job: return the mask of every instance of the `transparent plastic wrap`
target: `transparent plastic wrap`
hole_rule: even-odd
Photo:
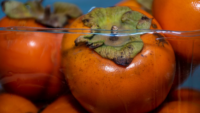
[[[148,16],[140,16],[142,21],[139,21],[135,26],[138,28],[154,27],[155,29],[136,29],[131,25],[124,24],[122,23],[118,24],[115,18],[121,18],[120,13],[116,16],[112,16],[106,19],[106,23],[100,16],[96,20],[89,15],[73,20],[75,22],[70,27],[56,28],[41,27],[35,24],[33,20],[19,21],[17,26],[0,27],[0,112],[5,113],[15,113],[19,110],[26,112],[37,113],[63,113],[67,112],[78,113],[164,113],[190,112],[195,113],[200,113],[200,87],[199,83],[200,79],[200,30],[186,31],[177,31],[156,29],[160,26],[153,20],[148,20]],[[120,1],[112,1],[108,4],[98,4],[93,1],[84,1],[74,0],[69,2],[77,4],[85,14],[89,12],[96,7],[107,7]],[[4,23],[0,22],[0,26],[13,23],[9,19],[5,18]],[[131,9],[124,8],[123,15],[131,13],[125,13]],[[43,4],[52,4],[54,1],[44,1]],[[92,22],[102,21],[102,23],[97,25]],[[28,23],[34,27],[25,26]],[[99,26],[106,29],[98,29]],[[2,18],[6,15],[1,14]],[[128,19],[124,18],[125,23]],[[82,26],[81,22],[86,23]],[[147,24],[151,22],[154,24]]]
[[[46,104],[48,99],[57,98],[58,95],[68,92],[71,90],[76,98],[85,105],[83,101],[95,103],[104,103],[105,100],[108,105],[118,103],[123,105],[130,104],[128,100],[134,100],[133,104],[137,105],[145,99],[147,105],[157,106],[163,102],[168,100],[167,95],[170,95],[170,90],[171,90],[174,97],[170,98],[196,99],[194,98],[200,94],[194,94],[188,90],[194,89],[198,91],[200,89],[200,85],[198,84],[199,78],[199,47],[200,40],[199,31],[189,31],[183,32],[175,31],[153,30],[130,30],[120,31],[116,34],[112,34],[110,30],[101,30],[102,33],[91,33],[91,31],[96,31],[100,32],[99,30],[84,29],[50,28],[40,28],[18,27],[10,27],[6,28],[1,28],[0,35],[0,48],[1,53],[0,57],[1,63],[0,67],[1,83],[6,90],[1,92],[9,92],[26,97],[32,100],[40,98]],[[144,42],[143,50],[133,58],[132,63],[127,66],[122,66],[113,62],[116,60],[109,60],[100,56],[90,47],[89,50],[82,50],[86,47],[74,48],[67,53],[61,51],[61,42],[63,34],[69,38],[74,37],[79,37],[87,35],[106,36],[107,38],[116,37],[131,36],[133,37],[138,35],[145,36],[142,40],[134,42],[137,43]],[[178,89],[183,89],[183,98],[180,91],[178,94],[173,94]],[[79,90],[82,86],[84,90]],[[90,96],[92,100],[87,100]],[[60,66],[63,62],[64,67]],[[69,84],[71,88],[67,88]],[[67,84],[66,79],[69,80]],[[120,111],[124,106],[118,110]]]

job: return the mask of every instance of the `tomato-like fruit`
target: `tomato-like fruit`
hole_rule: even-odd
[[[120,1],[120,2],[115,5],[117,6],[129,6],[137,8],[141,8],[142,6],[135,0],[122,0],[124,1]]]
[[[154,0],[153,3],[152,9],[153,15],[158,22],[160,23],[161,27],[165,30],[185,31],[198,30],[200,30],[199,20],[200,18],[200,10],[199,6],[200,4],[198,0],[183,0],[185,1],[179,0]],[[174,36],[178,34],[170,35],[166,36],[170,38],[174,37],[176,39],[171,39],[169,40],[175,51],[178,57],[183,59],[187,62],[196,65],[200,64],[200,55],[199,51],[200,47],[200,37],[196,36],[184,37],[184,34],[185,36],[189,35],[187,33],[185,34],[183,32],[182,36]]]
[[[84,43],[77,45],[73,42],[84,41],[91,38],[88,38],[84,40],[80,39],[83,37],[80,32],[80,34],[65,34],[63,38],[62,47],[62,61],[65,75],[69,85],[71,91],[75,98],[79,101],[82,106],[90,112],[95,113],[136,113],[147,112],[151,110],[156,108],[166,97],[171,87],[174,78],[175,68],[175,59],[174,52],[172,48],[168,42],[163,38],[159,41],[156,37],[163,37],[162,34],[148,34],[140,35],[142,42],[143,40],[144,45],[142,49],[131,61],[129,65],[123,66],[114,62],[117,59],[111,60],[103,57],[97,52],[92,49],[95,45],[88,42],[87,44],[92,48],[88,48]],[[107,9],[93,9],[90,13],[83,16],[79,18],[71,24],[70,28],[86,28],[91,29],[96,27],[107,28],[113,30],[112,28],[122,28],[120,21],[120,12],[116,13],[119,9],[122,13],[126,8],[129,11],[124,13],[128,15],[128,17],[136,17],[136,15],[129,15],[134,12],[140,13],[146,16],[142,17],[144,23],[149,18],[153,17],[141,9],[135,8],[121,7],[117,7],[108,8],[108,14],[105,14],[99,10],[102,10],[106,12]],[[160,28],[155,19],[152,19],[152,23],[150,29]],[[94,19],[96,14],[105,16],[101,18],[102,24],[98,24],[99,21]],[[95,35],[92,37],[99,36],[101,39],[101,35]],[[111,13],[112,8],[115,13]],[[97,11],[98,13],[93,13],[93,11]],[[111,36],[110,35],[109,40],[112,40]],[[101,26],[104,22],[105,26]],[[117,40],[116,36],[113,40]],[[129,24],[133,27],[135,25]],[[107,18],[104,21],[103,18]],[[114,26],[112,26],[114,22]]]
[[[20,96],[12,94],[7,93],[4,93],[0,94],[0,112],[3,113],[38,113],[38,108],[29,100]]]
[[[190,112],[195,113],[199,113],[200,111],[200,91],[198,90],[186,88],[181,88],[183,89],[179,89],[175,90],[170,93],[169,93],[168,97],[164,103],[160,106],[153,112],[151,113],[188,113]]]
[[[9,31],[0,31],[0,78],[1,83],[6,91],[26,97],[30,99],[53,99],[65,90],[62,89],[67,87],[63,74],[60,69],[61,69],[61,64],[60,54],[61,42],[63,34],[44,33],[40,32],[31,32]],[[0,20],[0,27],[20,26],[31,27],[36,27],[45,28],[45,27],[37,23],[32,19],[12,19],[5,17]]]
[[[67,113],[65,112],[74,113],[87,113],[87,112],[80,104],[73,96],[72,94],[67,94],[63,95],[59,97],[53,102],[46,107],[41,113]]]
[[[189,112],[195,113],[199,113],[200,111],[200,106],[199,108],[200,104],[200,99],[199,102],[182,101],[171,101],[164,104],[163,105],[158,111],[154,112],[151,113],[191,113]]]
[[[200,100],[200,90],[187,88],[180,88],[182,89],[177,89],[169,93],[168,99],[170,100],[174,100],[177,101],[175,100],[190,101],[195,101]]]
[[[198,0],[183,0],[185,1],[179,0],[154,0],[153,3],[153,8],[152,6],[153,14],[154,16],[163,28],[164,29],[170,30],[185,31],[196,30],[200,29],[199,21],[198,21],[200,18],[200,13],[199,4],[200,4]]]

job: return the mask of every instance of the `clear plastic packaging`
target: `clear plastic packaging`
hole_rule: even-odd
[[[28,101],[30,110],[45,113],[79,112],[83,113],[87,112],[96,113],[136,113],[140,112],[159,113],[171,113],[183,111],[196,113],[200,112],[200,87],[199,83],[200,79],[200,30],[192,31],[147,30],[143,29],[137,30],[106,30],[102,29],[60,28],[19,27],[14,26],[10,27],[0,27],[0,90],[1,94],[9,93],[27,100],[18,100],[13,97],[12,101],[7,100],[8,106],[12,109],[16,108],[8,105],[11,103],[21,106]],[[90,41],[91,37],[103,37],[103,39],[108,41],[107,45],[113,45],[120,48],[115,50],[112,55],[105,49],[97,50],[98,44],[102,44],[101,40],[97,43]],[[108,7],[105,5],[94,6],[92,1],[81,2],[74,0],[71,2],[80,6],[84,13],[87,13],[88,9],[96,7]],[[131,40],[134,46],[128,45],[121,48],[122,44],[113,42],[119,38],[125,42]],[[137,43],[140,49],[132,58],[129,52],[138,48]],[[0,111],[4,112],[6,107],[2,106],[0,101]],[[86,42],[83,37],[90,37]]]
[[[1,89],[3,93],[5,88],[7,92],[15,93],[19,95],[22,95],[34,101],[38,99],[42,99],[42,102],[47,103],[47,99],[57,98],[58,95],[69,91],[63,71],[62,62],[61,58],[63,57],[61,45],[62,37],[64,35],[74,37],[93,34],[100,36],[106,36],[110,37],[115,36],[108,30],[102,30],[101,33],[90,33],[92,29],[78,29],[56,28],[42,28],[20,27],[9,27],[5,28],[1,28],[0,35],[0,47],[1,51],[0,56],[1,63],[0,67],[1,83],[4,88]],[[165,75],[159,75],[160,71],[169,69],[169,65],[161,62],[172,61],[174,60],[165,59],[159,60],[159,52],[155,49],[162,49],[173,44],[173,49],[175,53],[175,65],[171,65],[171,69],[174,68],[175,74],[172,86],[167,90],[168,94],[170,90],[182,89],[193,89],[198,90],[200,89],[200,85],[198,84],[200,71],[199,66],[198,50],[200,41],[200,31],[175,31],[153,30],[127,30],[125,31],[118,31],[117,36],[156,35],[155,42],[158,47],[151,51],[153,56],[151,67],[145,66],[148,68],[142,68],[144,72],[149,73],[149,75],[138,74],[132,74],[129,76],[136,76],[137,80],[141,85],[137,87],[144,88],[148,86],[152,89],[151,85],[155,85],[153,89],[158,90],[157,94],[155,90],[155,97],[159,98],[162,93],[167,100],[166,89],[164,81],[168,80],[168,85],[170,85],[170,77],[172,73],[169,73]],[[108,75],[106,76],[114,76],[116,67],[109,66],[110,62],[98,67],[105,68],[102,70],[107,71]],[[196,97],[192,94],[192,92],[186,92],[185,96],[191,100]],[[128,66],[122,68],[132,68],[137,65],[142,65],[142,63],[135,62]],[[142,57],[140,62],[150,55],[147,51],[138,57]],[[81,70],[87,74],[96,67],[85,67],[89,70]],[[105,58],[95,56],[98,53],[93,53],[95,58],[101,60]],[[178,93],[175,98],[181,98],[180,91],[178,96]],[[87,95],[95,97],[95,92]],[[181,51],[184,47],[184,52],[179,54],[177,51]],[[113,91],[117,90],[120,86],[114,87]],[[171,52],[167,50],[165,50],[166,55]],[[73,63],[73,59],[69,59],[70,64]],[[75,52],[71,56],[75,57],[77,53]],[[137,91],[136,88],[134,93],[142,94]],[[133,78],[129,78],[134,80],[131,83],[137,82]],[[159,84],[161,89],[155,87]],[[81,63],[87,62],[84,59]],[[119,71],[123,76],[123,71]],[[150,36],[148,40],[152,40]],[[147,41],[144,45],[148,45]],[[162,57],[166,59],[170,57]],[[73,70],[73,66],[69,69]],[[143,81],[143,77],[147,78]],[[66,63],[69,61],[63,61]],[[152,70],[158,70],[156,71],[150,71]],[[78,76],[84,76],[83,74]],[[156,78],[160,76],[162,78]],[[90,81],[89,77],[87,81]],[[120,82],[123,82],[123,78]],[[95,85],[94,88],[98,88]],[[94,90],[100,90],[99,88]],[[194,97],[188,97],[193,95]],[[137,78],[140,75],[141,77]],[[129,79],[124,78],[125,80]]]

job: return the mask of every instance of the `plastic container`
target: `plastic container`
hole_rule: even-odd
[[[146,110],[150,113],[175,113],[184,111],[196,113],[200,112],[200,87],[199,83],[200,79],[200,53],[198,52],[200,48],[200,31],[177,31],[155,30],[134,30],[118,31],[116,34],[109,30],[104,30],[92,29],[99,33],[91,33],[91,29],[46,28],[20,27],[2,27],[0,30],[0,81],[1,85],[0,89],[2,93],[10,93],[25,98],[34,105],[43,113],[47,112],[60,113],[72,111],[87,112],[96,112],[103,113],[107,111],[115,113],[123,113],[121,112],[131,113]],[[89,48],[85,53],[85,47],[79,47],[66,52],[62,45],[65,45],[62,40],[64,33],[67,38],[77,37],[88,35],[102,36],[107,38],[116,37],[143,35],[147,35],[144,41],[137,41],[136,43],[143,42],[145,46],[142,49],[133,59],[133,63],[126,66],[122,66],[114,63],[115,59],[109,60],[104,58],[96,53],[93,48]],[[86,13],[92,6],[101,7],[111,6],[118,1],[109,1],[110,4],[98,4],[88,0],[84,2],[78,0],[68,1],[76,4]],[[24,102],[17,101],[16,104],[20,105]],[[0,110],[7,107],[1,107],[1,99],[0,102]],[[9,102],[5,105],[9,106]],[[49,111],[45,111],[48,107]],[[54,1],[47,1],[50,3]],[[13,109],[16,107],[10,107]],[[59,96],[66,95],[63,97]]]
[[[21,92],[17,95],[22,95],[24,96],[32,94],[31,98],[34,102],[34,98],[39,97],[42,99],[48,99],[43,101],[45,104],[47,100],[54,97],[56,93],[63,93],[63,88],[65,92],[70,90],[64,85],[68,85],[67,84],[63,75],[62,69],[59,64],[61,63],[60,57],[63,56],[60,54],[61,46],[61,37],[58,37],[64,33],[72,35],[86,35],[89,30],[71,29],[52,29],[30,28],[11,27],[9,28],[1,28],[0,35],[0,44],[1,53],[0,57],[1,63],[0,67],[1,83],[9,92]],[[181,56],[176,56],[176,83],[179,84],[177,88],[189,88],[193,89],[200,90],[200,86],[198,83],[200,70],[198,65],[194,65],[193,60],[194,56],[190,59],[186,59],[182,60]],[[164,31],[160,30],[150,31],[145,30],[137,31],[131,31],[122,32],[117,35],[126,35],[145,34],[161,33],[165,35],[170,35],[170,37],[158,37],[157,40],[161,40],[176,41],[176,47],[181,49],[184,45],[181,43],[191,44],[188,48],[192,48],[193,52],[195,50],[196,42],[200,42],[199,31],[182,32],[174,31]],[[160,83],[157,78],[152,78],[152,84],[157,82]],[[152,70],[163,70],[156,66],[152,66]],[[154,53],[155,58],[152,63],[156,65],[156,54],[160,53]],[[103,32],[97,35],[110,35],[110,33],[103,33]],[[108,65],[107,70],[112,72],[113,70]],[[189,54],[195,55],[190,51],[184,51]],[[182,38],[177,39],[176,36],[181,36]],[[140,80],[142,86],[144,81]],[[181,95],[177,95],[179,99]],[[194,98],[192,97],[186,97],[187,98]],[[185,62],[189,60],[189,63]],[[161,63],[160,65],[166,65]],[[146,75],[147,77],[151,75]],[[189,92],[188,95],[191,96]]]

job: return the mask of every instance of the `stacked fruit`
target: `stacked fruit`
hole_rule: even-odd
[[[200,91],[186,88],[180,89],[176,89],[189,75],[191,63],[197,66],[200,62],[200,56],[198,51],[200,47],[200,39],[193,37],[189,40],[182,37],[169,34],[154,32],[140,34],[136,33],[133,36],[134,31],[149,30],[195,30],[199,29],[197,24],[191,24],[190,28],[185,25],[192,19],[183,18],[187,13],[181,13],[188,11],[188,6],[181,5],[182,12],[171,19],[170,15],[179,10],[174,0],[153,0],[128,0],[117,3],[115,7],[100,8],[96,8],[88,13],[83,15],[78,7],[73,4],[59,2],[55,2],[52,13],[50,5],[44,8],[41,4],[43,2],[37,0],[24,3],[13,1],[3,1],[2,6],[4,11],[7,16],[0,21],[0,27],[13,27],[20,26],[20,29],[31,27],[38,27],[38,31],[44,28],[52,27],[56,28],[60,27],[69,28],[68,31],[78,29],[75,33],[68,33],[64,34],[58,33],[21,31],[0,31],[0,79],[4,90],[0,97],[0,113],[23,113],[27,112],[36,113],[63,113],[67,112],[72,113],[148,113],[168,113],[187,112],[200,113]],[[197,16],[195,8],[192,16]],[[189,0],[180,3],[180,4],[189,2]]]

